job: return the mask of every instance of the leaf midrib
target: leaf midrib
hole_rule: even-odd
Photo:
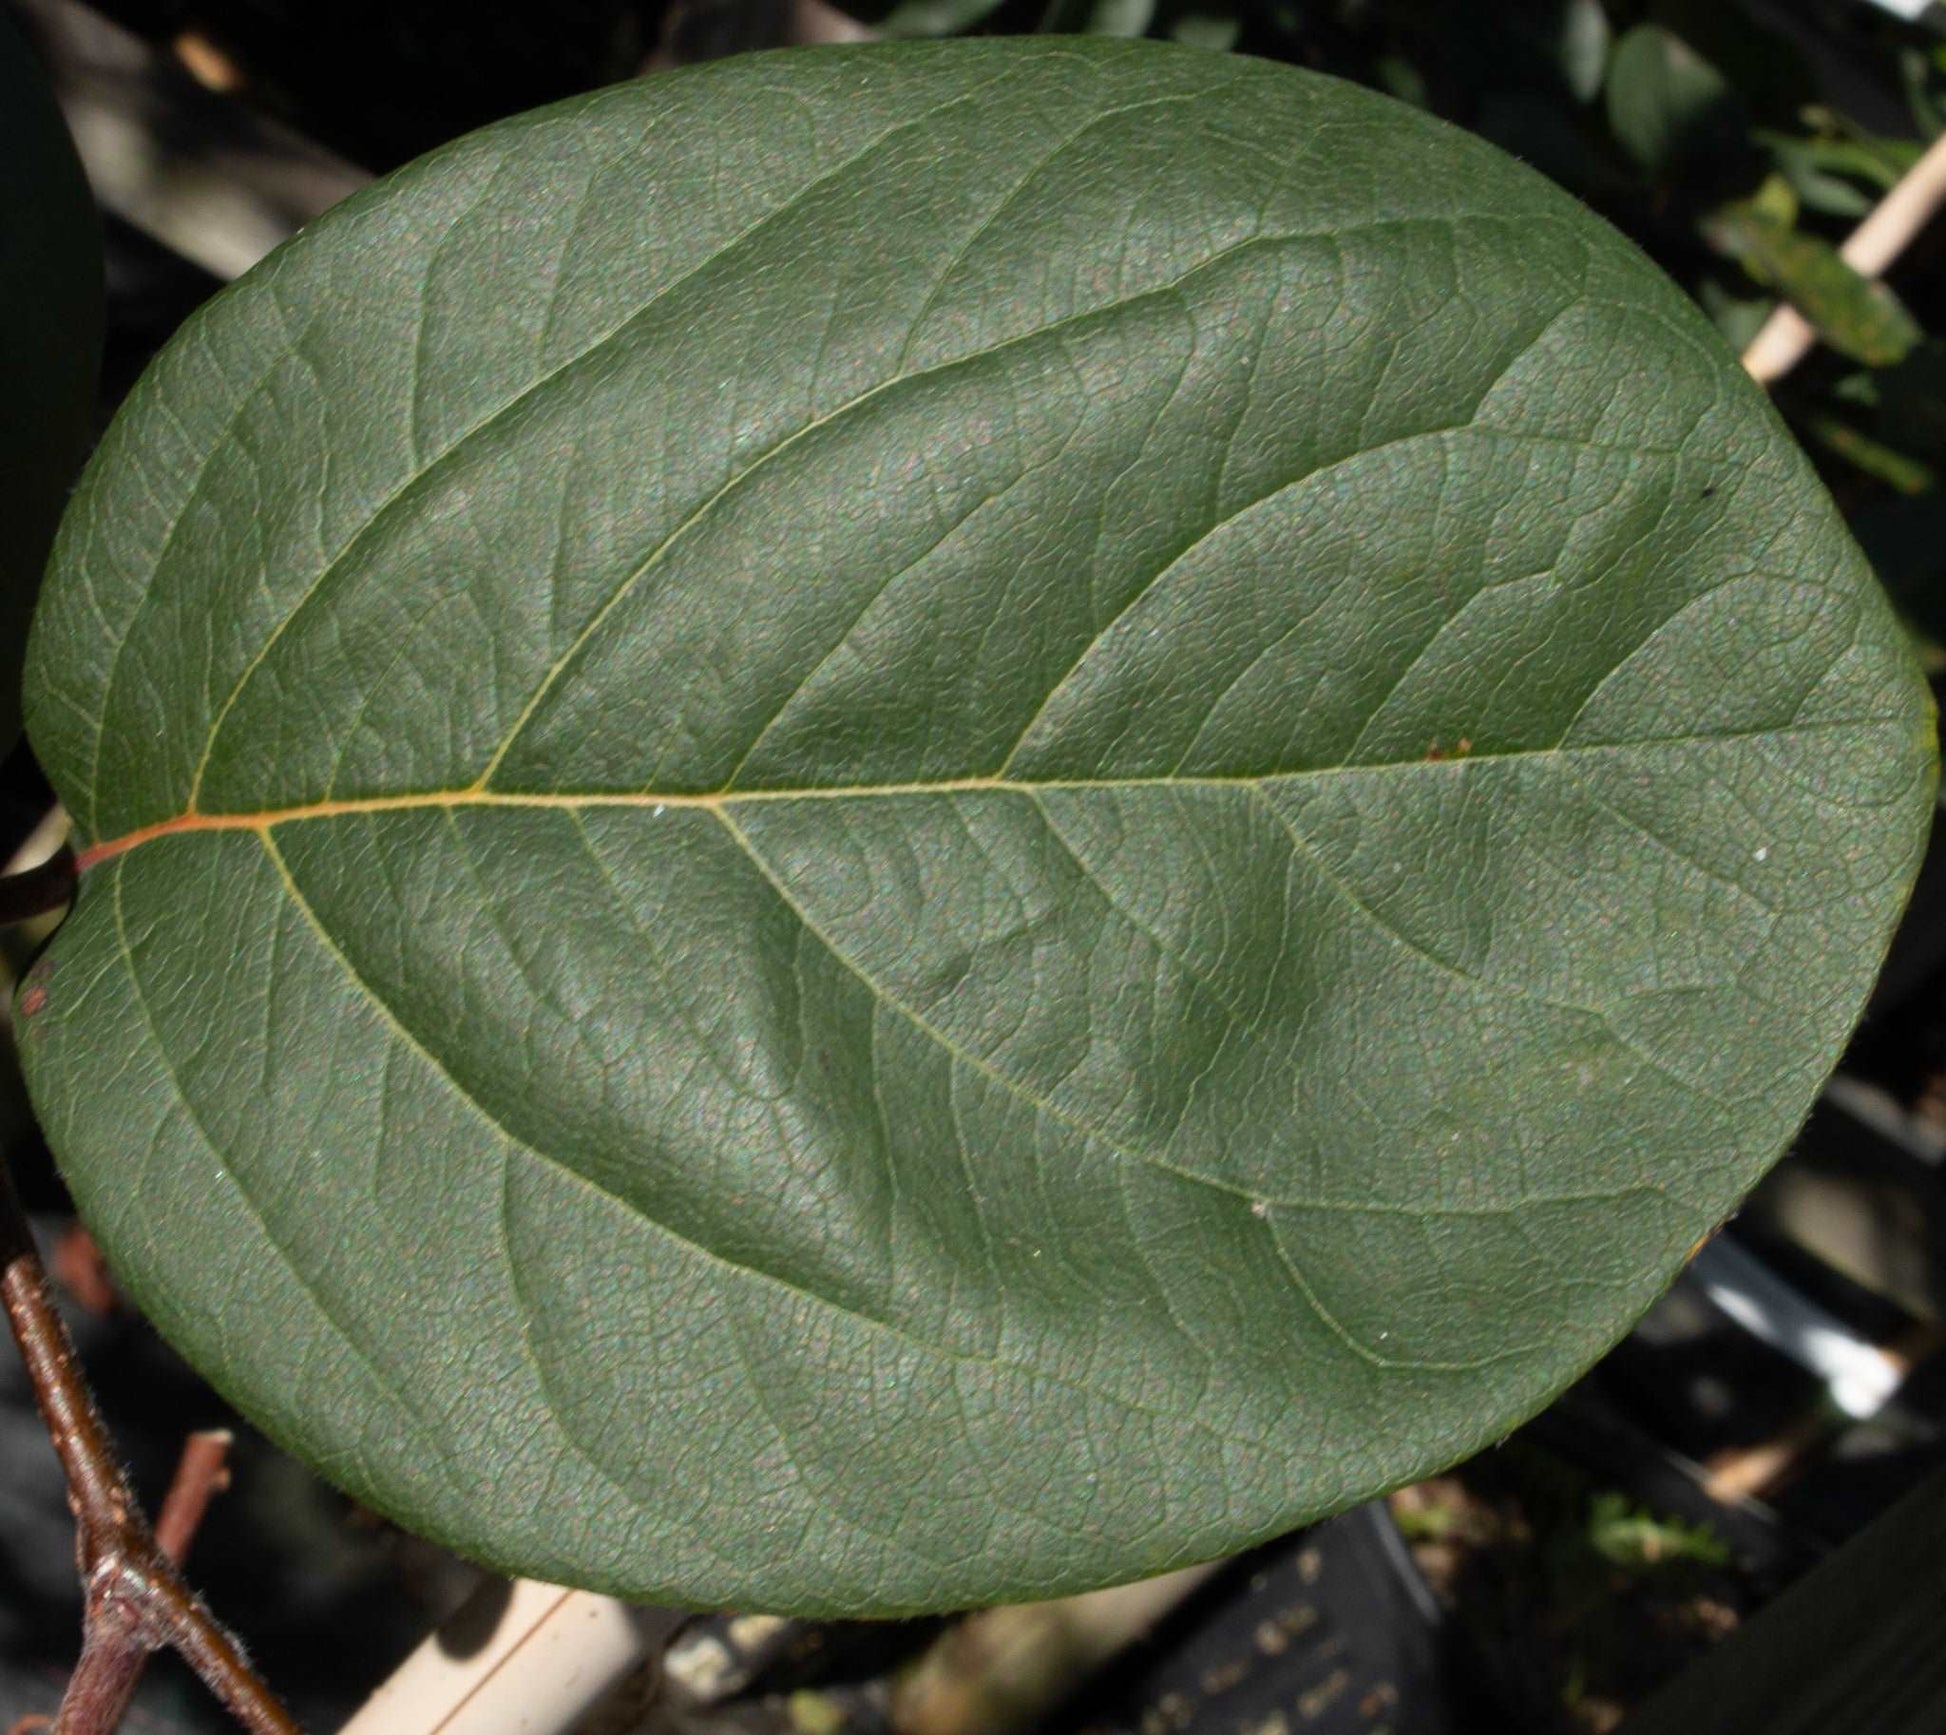
[[[233,831],[268,832],[278,826],[310,820],[461,808],[580,811],[595,808],[701,809],[719,812],[731,806],[775,802],[888,799],[998,793],[1032,797],[1051,791],[1231,788],[1262,788],[1357,775],[1417,773],[1455,775],[1470,767],[1510,761],[1559,762],[1662,748],[1686,748],[1882,726],[1897,719],[1875,716],[1773,725],[1752,729],[1636,738],[1624,741],[1553,744],[1257,773],[1030,779],[995,775],[883,783],[694,791],[504,791],[478,786],[330,799],[241,812],[186,811],[83,847],[76,858],[81,872],[162,837]]]
[[[560,679],[618,603],[719,501],[804,439],[894,389],[969,366],[1091,320],[1119,313],[1147,301],[1180,293],[1192,281],[1244,252],[1344,237],[1408,225],[1439,224],[1451,229],[1484,213],[1465,211],[1442,216],[1426,213],[1333,225],[1322,230],[1247,235],[1217,250],[1175,276],[909,372],[895,371],[857,396],[813,418],[755,456],[696,507],[638,563],[553,662],[494,751],[488,773],[506,756]],[[676,289],[734,252],[782,210],[767,215],[649,300],[595,342],[518,391],[421,464],[376,506],[343,546],[327,560],[249,659],[210,721],[192,779],[190,800],[195,800],[212,761],[219,735],[241,696],[275,646],[382,519],[488,430],[550,385],[608,347]],[[1409,433],[1402,440],[1470,431],[1599,449],[1601,442],[1480,427],[1471,420]],[[98,717],[92,787],[99,785],[102,727],[123,650],[133,634],[133,625],[115,645]],[[1097,122],[1177,98],[1161,97],[1104,112]],[[1360,457],[1399,439],[1360,447],[1319,470]],[[181,520],[180,512],[166,535],[157,570]],[[1287,479],[1279,489],[1312,480],[1316,470]],[[831,172],[838,175],[875,149],[876,144]],[[1550,316],[1549,325],[1577,303],[1571,302]],[[1633,444],[1628,450],[1637,454],[1661,449]],[[1488,382],[1482,401],[1500,381]]]

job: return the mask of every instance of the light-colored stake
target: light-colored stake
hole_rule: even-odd
[[[427,1638],[340,1731],[340,1735],[557,1735],[569,1729],[648,1653],[637,1612],[612,1598],[528,1580],[516,1580],[489,1638],[462,1653],[444,1633]],[[483,1588],[483,1597],[503,1594],[498,1581]],[[466,1624],[464,1611],[445,1631]]]

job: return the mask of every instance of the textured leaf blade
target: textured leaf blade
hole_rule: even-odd
[[[1784,1143],[1857,1011],[1917,856],[1933,779],[1928,713],[1899,634],[1809,470],[1700,319],[1625,243],[1491,149],[1364,92],[1264,65],[1142,45],[993,43],[769,56],[652,81],[488,130],[351,201],[223,297],[160,359],[85,480],[34,639],[33,740],[89,840],[83,896],[51,951],[24,1043],[36,1101],[84,1208],[144,1305],[250,1412],[372,1502],[520,1571],[698,1602],[884,1611],[1053,1592],[1216,1553],[1449,1460],[1527,1415],[1613,1339]]]

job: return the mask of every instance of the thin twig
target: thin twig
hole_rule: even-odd
[[[125,1478],[54,1301],[10,1177],[0,1164],[0,1295],[52,1444],[62,1466],[76,1523],[76,1553],[85,1592],[83,1650],[54,1725],[55,1735],[112,1735],[149,1651],[175,1648],[251,1735],[301,1735],[296,1723],[190,1588],[146,1521]],[[170,1522],[171,1540],[185,1548],[221,1472],[222,1447],[192,1441]]]
[[[54,1239],[45,1262],[57,1288],[75,1304],[94,1317],[106,1317],[115,1310],[118,1298],[100,1249],[85,1226],[76,1221],[66,1226]]]
[[[253,1668],[237,1642],[211,1615],[177,1575],[158,1600],[167,1600],[173,1628],[169,1642],[249,1735],[303,1735],[299,1725]]]
[[[176,1564],[181,1565],[213,1496],[229,1486],[227,1455],[234,1438],[227,1429],[194,1431],[188,1438],[154,1524],[154,1534],[159,1547]]]
[[[0,1294],[47,1430],[66,1477],[70,1504],[81,1527],[77,1543],[84,1551],[83,1574],[95,1565],[85,1554],[132,1514],[134,1503],[118,1467],[104,1426],[78,1366],[72,1343],[57,1313],[10,1177],[0,1170]]]
[[[1946,201],[1946,134],[1942,134],[1861,222],[1839,249],[1843,260],[1862,275],[1873,279],[1888,269]],[[1816,343],[1817,332],[1789,302],[1780,302],[1742,354],[1743,367],[1760,383],[1770,385],[1797,365]]]

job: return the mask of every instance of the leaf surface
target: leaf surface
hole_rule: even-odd
[[[143,1305],[247,1411],[369,1502],[509,1568],[698,1604],[889,1611],[1058,1592],[1216,1554],[1460,1457],[1540,1406],[1615,1338],[1782,1147],[1857,1013],[1921,846],[1933,777],[1929,716],[1900,634],[1807,466],[1697,313],[1605,226],[1494,150],[1365,91],[1265,64],[1143,44],[990,42],[767,55],[647,81],[487,129],[348,202],[219,299],[165,352],[110,435],[66,527],[33,645],[32,737],[89,844],[79,905],[42,964],[24,1039],[34,1098],[84,1209]]]

